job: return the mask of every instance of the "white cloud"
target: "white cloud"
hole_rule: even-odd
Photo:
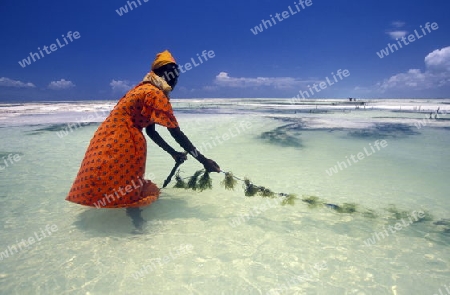
[[[387,33],[391,38],[395,40],[395,39],[404,37],[409,32],[405,31],[388,31]]]
[[[394,21],[393,23],[392,21],[392,26],[394,26],[396,28],[400,28],[404,26],[405,24],[405,22],[399,21]]]
[[[25,83],[21,81],[15,80],[10,79],[6,77],[1,77],[0,80],[0,86],[9,87],[26,88],[30,87],[32,88],[36,87],[33,83],[27,82],[29,83]]]
[[[228,73],[224,72],[220,72],[216,77],[214,83],[219,86],[240,88],[253,87],[259,87],[266,86],[273,87],[276,89],[287,89],[305,85],[309,83],[317,83],[321,81],[316,80],[300,80],[295,78],[289,77],[258,77],[254,78],[244,77],[230,77]]]
[[[436,50],[432,52],[425,57],[425,63],[428,69],[432,70],[434,72],[450,72],[450,46],[441,49]]]
[[[399,29],[405,26],[405,22],[399,21],[393,21],[391,24],[393,28],[385,33],[395,40],[398,38],[399,39],[407,35],[408,32],[405,30],[401,30]]]
[[[219,89],[219,87],[217,86],[212,86],[206,85],[208,86],[203,86],[202,90],[207,91],[215,91]]]
[[[404,73],[397,74],[377,84],[383,92],[389,89],[400,88],[406,88],[427,89],[433,87],[433,77],[427,72],[423,72],[419,69],[411,69]]]
[[[59,90],[68,89],[74,87],[75,87],[75,85],[72,81],[68,81],[64,79],[62,79],[58,81],[53,81],[49,83],[48,88],[54,90]]]
[[[425,57],[425,62],[426,70],[422,71],[419,69],[411,69],[406,72],[397,74],[381,82],[377,83],[377,87],[383,92],[392,89],[408,89],[419,90],[430,89],[450,85],[450,47],[446,47],[439,50],[439,49],[432,52]]]
[[[365,93],[370,93],[371,91],[371,89],[367,87],[360,86],[356,86],[353,90],[356,92]]]
[[[122,92],[130,90],[132,87],[132,86],[129,81],[123,80],[114,80],[114,79],[110,82],[110,86],[111,86],[113,91],[117,91]]]

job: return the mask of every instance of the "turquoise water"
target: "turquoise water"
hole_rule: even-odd
[[[450,234],[446,233],[445,219],[450,217],[448,201],[450,166],[450,124],[445,114],[419,128],[414,124],[428,115],[417,111],[417,107],[435,109],[435,102],[371,102],[366,110],[348,106],[323,106],[318,101],[307,105],[289,105],[285,101],[253,100],[185,100],[172,102],[182,129],[206,156],[218,162],[221,168],[278,192],[295,193],[300,197],[317,196],[331,204],[356,203],[357,213],[341,214],[327,207],[311,208],[300,200],[293,206],[281,206],[278,199],[245,196],[240,184],[230,192],[220,185],[224,174],[213,174],[213,189],[202,192],[165,188],[157,202],[144,209],[143,216],[148,222],[144,234],[134,234],[131,222],[122,209],[112,210],[87,208],[64,201],[77,172],[88,144],[103,115],[87,118],[94,111],[110,109],[113,103],[96,102],[67,104],[53,108],[42,104],[0,107],[0,166],[6,158],[9,165],[0,171],[0,254],[6,251],[0,262],[0,294],[345,294],[438,294],[450,285]],[[174,164],[170,156],[149,141],[146,177],[161,186]],[[181,175],[188,177],[202,167],[191,157],[181,168]],[[73,121],[95,121],[78,127],[61,138],[57,134]],[[162,136],[179,149],[164,128],[157,128]],[[393,206],[406,213],[397,218],[387,209]],[[374,143],[386,142],[384,147],[376,148]],[[377,216],[366,216],[369,209]]]

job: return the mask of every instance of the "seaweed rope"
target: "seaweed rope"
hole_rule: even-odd
[[[220,173],[224,173],[225,177],[221,184],[223,186],[228,190],[233,190],[238,181],[243,182],[245,196],[250,197],[257,195],[270,198],[282,197],[281,205],[287,205],[285,204],[293,205],[298,198],[296,194],[286,193],[277,193],[266,187],[255,185],[250,179],[238,177],[231,172],[221,170]],[[206,189],[212,189],[212,180],[210,177],[208,172],[203,169],[195,172],[192,176],[183,178],[180,175],[179,169],[175,177],[176,181],[174,188],[182,188],[202,191]],[[334,204],[324,203],[324,205],[341,213],[352,213],[356,211],[356,205],[345,203],[342,207]],[[163,187],[164,188],[169,184],[173,176],[179,167],[185,160],[176,162],[169,175],[165,181]],[[309,204],[309,207],[313,207],[318,206],[320,201],[317,197],[308,197],[301,200]],[[184,180],[189,179],[187,183]]]
[[[295,201],[299,199],[296,194],[278,193],[274,192],[266,187],[256,185],[247,178],[237,177],[232,172],[220,170],[225,176],[221,184],[227,190],[233,190],[238,182],[243,183],[244,192],[245,196],[252,197],[256,195],[267,198],[275,198],[279,197],[283,198],[280,205],[294,205]],[[208,189],[212,189],[212,180],[208,172],[204,169],[196,171],[191,177],[181,177],[179,167],[185,160],[176,162],[165,182],[163,188],[169,184],[174,174],[176,182],[173,188],[191,189],[195,191],[202,191]],[[301,201],[307,203],[308,208],[313,209],[313,208],[326,207],[338,213],[346,214],[361,213],[363,217],[370,218],[378,218],[377,213],[371,209],[364,209],[354,203],[344,203],[340,205],[333,204],[325,201],[316,196],[303,196]],[[409,211],[399,211],[394,205],[390,205],[386,210],[395,220],[405,219],[410,218]],[[444,226],[443,233],[450,234],[450,219],[442,219],[433,223],[435,225]],[[423,218],[417,220],[414,222],[433,221],[433,216],[425,210]]]

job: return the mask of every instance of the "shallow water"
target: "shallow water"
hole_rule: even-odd
[[[366,110],[344,105],[333,106],[318,102],[293,105],[281,100],[175,100],[173,104],[182,129],[205,155],[217,161],[223,169],[241,177],[248,177],[256,184],[266,186],[276,192],[295,193],[300,197],[317,196],[330,204],[356,203],[358,212],[352,214],[340,213],[326,207],[311,208],[299,199],[294,206],[281,206],[279,200],[259,197],[246,197],[240,185],[230,192],[220,185],[224,174],[213,174],[213,190],[198,192],[167,187],[157,202],[144,209],[143,214],[148,223],[144,234],[136,234],[124,210],[91,209],[63,201],[77,172],[89,141],[102,117],[115,104],[108,102],[89,102],[55,105],[0,106],[0,158],[11,156],[8,167],[0,171],[0,256],[0,294],[399,294],[438,294],[450,285],[450,234],[445,233],[446,225],[434,225],[438,221],[450,217],[448,201],[450,166],[450,117],[443,112],[437,120],[425,121],[425,127],[417,124],[438,106],[447,107],[438,101],[378,101],[369,103]],[[148,142],[147,176],[160,186],[174,165],[173,160],[153,143]],[[181,168],[181,175],[189,176],[202,167],[191,157]],[[69,122],[78,122],[65,136],[57,136]],[[165,128],[158,128],[160,134],[176,147]],[[404,214],[397,218],[387,209],[393,206]],[[22,238],[30,242],[18,246]],[[373,210],[374,216],[367,216],[367,210]],[[403,225],[399,231],[393,228],[397,224]]]

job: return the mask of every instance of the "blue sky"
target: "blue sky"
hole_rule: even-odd
[[[300,0],[190,1],[117,0],[105,1],[48,1],[0,1],[0,101],[119,99],[128,89],[139,82],[148,71],[156,53],[169,48],[179,64],[185,64],[194,58],[199,64],[197,54],[214,50],[214,56],[182,74],[172,98],[199,98],[258,97],[291,98],[306,92],[313,98],[450,98],[450,2],[446,0],[383,0],[347,1],[325,0]],[[348,77],[335,76],[339,69],[349,71]],[[389,55],[379,56],[390,42]],[[47,46],[38,60],[38,46],[42,51]],[[22,63],[29,57],[30,65]],[[408,44],[400,43],[403,36]],[[33,61],[29,53],[36,53]],[[79,38],[68,38],[68,33]],[[256,35],[255,26],[261,27]],[[335,83],[325,83],[327,79]]]

